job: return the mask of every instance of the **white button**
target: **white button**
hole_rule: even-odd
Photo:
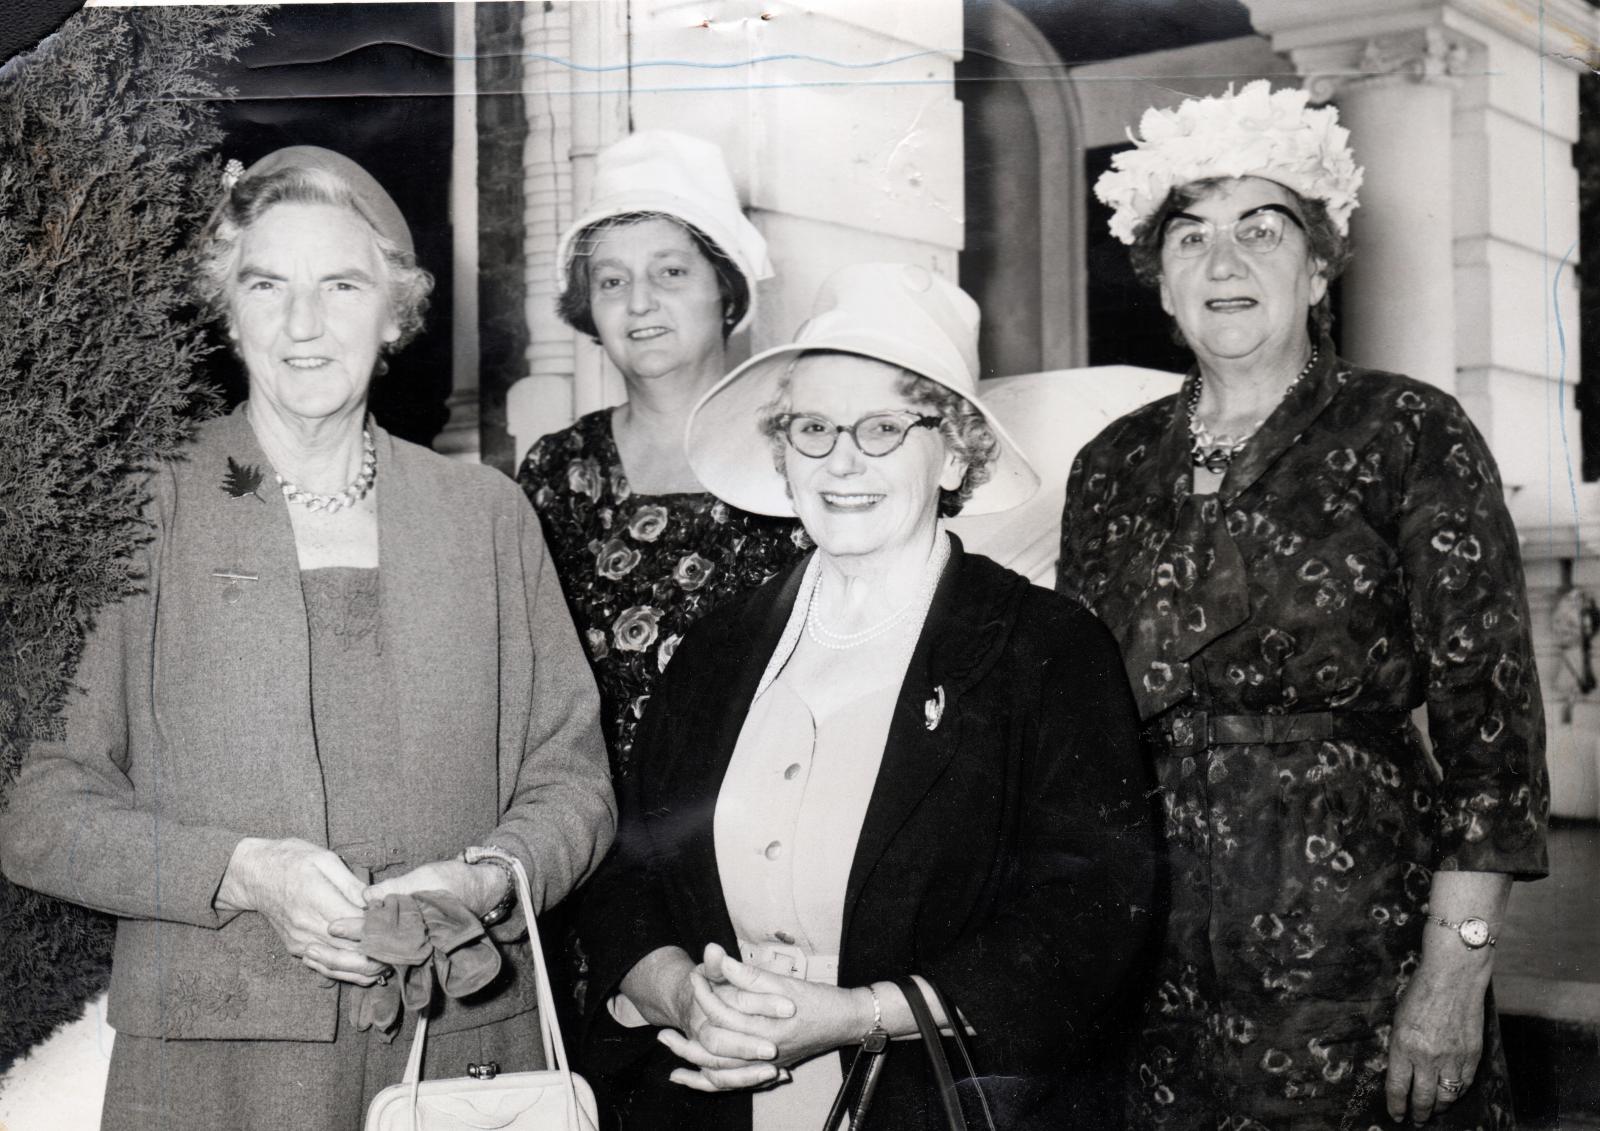
[[[764,850],[765,857],[769,860],[775,861],[781,855],[782,847],[781,842],[774,840],[767,845]]]
[[[784,778],[787,780],[793,780],[800,772],[802,768],[799,763],[792,763],[784,770]]]

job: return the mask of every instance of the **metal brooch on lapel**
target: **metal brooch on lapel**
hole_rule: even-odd
[[[933,731],[939,726],[945,707],[945,694],[943,686],[939,685],[934,690],[934,697],[927,700],[924,705],[925,719],[926,730]]]

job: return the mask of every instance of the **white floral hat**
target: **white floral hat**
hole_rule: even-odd
[[[1112,234],[1124,244],[1133,244],[1137,227],[1159,209],[1172,188],[1205,178],[1262,177],[1324,204],[1338,232],[1345,235],[1363,177],[1348,145],[1349,130],[1339,126],[1336,108],[1308,108],[1309,95],[1302,88],[1273,90],[1263,78],[1219,96],[1186,100],[1173,110],[1151,108],[1141,117],[1140,138],[1128,133],[1136,148],[1114,154],[1111,168],[1095,184],[1097,198],[1115,210],[1109,226]]]

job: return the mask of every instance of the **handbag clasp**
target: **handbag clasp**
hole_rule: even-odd
[[[493,1061],[482,1063],[468,1063],[466,1073],[469,1078],[480,1080],[492,1080],[497,1076],[500,1070],[498,1063]]]

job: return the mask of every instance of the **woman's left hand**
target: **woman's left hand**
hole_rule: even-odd
[[[1440,971],[1423,962],[1400,1001],[1390,1035],[1386,1094],[1388,1113],[1397,1121],[1404,1118],[1409,1104],[1413,1123],[1424,1124],[1437,1112],[1444,1111],[1471,1086],[1481,1055],[1487,980],[1461,970]],[[1440,1082],[1456,1083],[1460,1086],[1447,1089]]]
[[[460,859],[448,859],[419,866],[410,871],[366,887],[363,893],[369,905],[387,896],[428,891],[445,891],[459,899],[475,914],[481,917],[493,909],[504,895],[505,871],[495,866],[481,864],[471,865]]]
[[[786,1068],[856,1040],[870,1027],[872,1013],[870,1003],[864,1005],[856,991],[767,972],[734,959],[713,943],[707,947],[695,988],[697,1004],[721,1026],[765,1038],[777,1048],[774,1062]],[[715,1067],[695,1070],[680,1068],[671,1075],[672,1082],[707,1092],[746,1086],[735,1073],[726,1075]],[[677,1032],[664,1031],[660,1039],[676,1054],[693,1063],[705,1063],[704,1051]],[[770,1003],[779,998],[793,1002],[794,1009],[791,1017],[776,1017]]]

